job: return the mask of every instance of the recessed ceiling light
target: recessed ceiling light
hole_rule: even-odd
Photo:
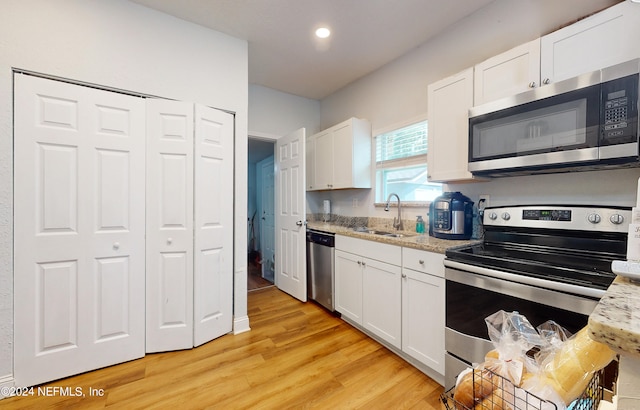
[[[329,29],[325,27],[320,27],[322,28],[318,28],[315,32],[316,36],[320,38],[325,38],[329,37],[331,33]]]

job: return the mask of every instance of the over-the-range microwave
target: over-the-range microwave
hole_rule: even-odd
[[[469,112],[469,171],[478,176],[503,176],[620,167],[640,166],[638,138],[639,133],[638,108],[640,58],[525,92],[514,96],[471,108]]]

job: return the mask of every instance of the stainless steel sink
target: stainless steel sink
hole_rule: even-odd
[[[375,235],[376,235],[399,238],[406,237],[414,236],[413,234],[401,233],[391,232],[387,231],[383,231],[371,229],[359,229],[356,231]]]

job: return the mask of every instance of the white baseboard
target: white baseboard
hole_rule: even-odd
[[[6,394],[4,393],[9,393],[6,388],[9,387],[14,387],[15,383],[15,379],[14,379],[13,375],[6,375],[8,376],[0,377],[0,400],[11,396],[10,394]]]
[[[249,324],[249,317],[247,316],[242,316],[244,317],[234,318],[233,330],[233,334],[238,334],[250,331],[251,330]]]
[[[372,333],[368,331],[361,326],[350,319],[343,316],[342,320],[349,324],[369,337],[375,340],[392,352],[400,357],[436,382],[442,386],[444,386],[444,375],[437,372],[418,360],[414,358]]]

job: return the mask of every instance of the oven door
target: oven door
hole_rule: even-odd
[[[588,298],[528,285],[516,282],[519,275],[510,274],[514,281],[481,275],[446,266],[445,271],[446,288],[445,369],[445,389],[451,388],[455,383],[455,378],[459,372],[473,363],[483,362],[485,354],[494,347],[489,341],[486,324],[484,319],[500,310],[509,312],[516,311],[525,316],[535,328],[548,320],[553,320],[573,333],[587,325],[588,317],[598,303],[597,299]]]

